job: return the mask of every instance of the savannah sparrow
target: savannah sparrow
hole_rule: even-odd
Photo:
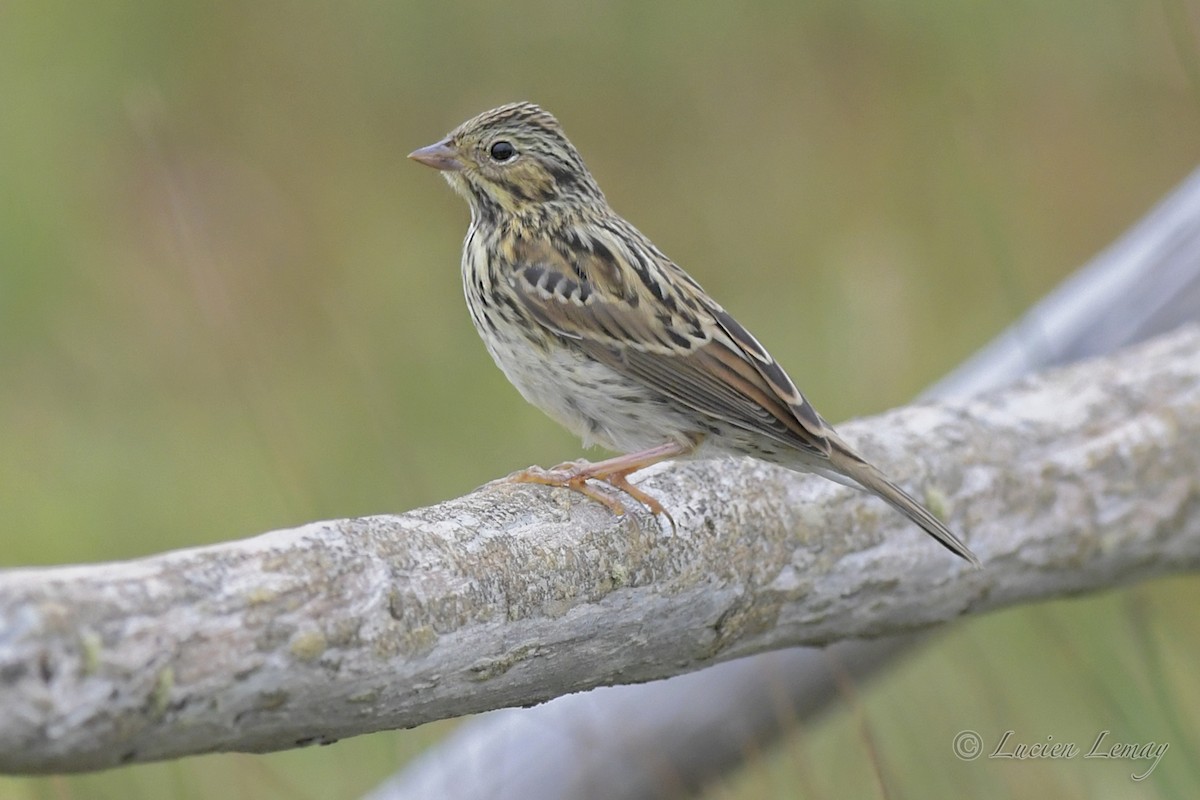
[[[439,170],[471,207],[471,222],[463,245],[462,276],[471,318],[496,363],[526,399],[584,440],[624,454],[598,463],[574,462],[547,470],[535,467],[511,475],[509,480],[570,487],[622,513],[620,501],[588,484],[589,479],[603,480],[660,514],[664,507],[626,480],[630,473],[669,458],[712,455],[749,456],[870,490],[897,509],[955,554],[977,565],[979,560],[943,523],[854,451],[812,407],[769,353],[686,273],[609,206],[601,190],[554,117],[533,103],[514,103],[488,111],[462,124],[440,141],[411,153],[410,158]]]

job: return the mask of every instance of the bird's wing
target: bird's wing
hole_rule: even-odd
[[[636,232],[592,226],[569,235],[570,249],[527,243],[511,254],[513,266],[506,279],[531,318],[561,339],[669,400],[698,412],[700,416],[760,434],[815,455],[829,456],[828,427],[764,348],[722,308],[709,299],[691,278]]]

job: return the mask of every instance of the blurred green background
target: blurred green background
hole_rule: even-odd
[[[774,351],[826,416],[836,420],[899,405],[975,350],[1069,272],[1110,242],[1196,166],[1200,152],[1200,9],[1192,2],[821,0],[805,3],[510,3],[50,2],[0,2],[0,567],[118,559],[244,536],[317,519],[398,511],[452,497],[518,467],[578,457],[580,444],[519,399],[479,344],[461,299],[457,259],[469,212],[436,175],[403,157],[484,108],[515,99],[533,99],[557,114],[615,206],[691,272]],[[1094,598],[999,614],[967,625],[856,695],[850,709],[801,730],[712,792],[713,798],[891,796],[1194,797],[1200,787],[1197,584],[1184,577]],[[274,756],[211,756],[82,777],[0,780],[0,798],[355,798],[450,728],[447,723]],[[950,749],[955,732],[974,728],[990,743],[1010,727],[1025,741],[1091,741],[1102,729],[1125,741],[1168,741],[1172,747],[1148,780],[1131,782],[1132,763],[957,761]]]

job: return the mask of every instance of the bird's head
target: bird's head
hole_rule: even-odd
[[[535,104],[521,102],[505,105],[486,112],[460,125],[439,142],[414,151],[408,157],[441,171],[453,188],[467,199],[476,215],[486,218],[507,214],[522,216],[536,213],[552,205],[583,208],[604,205],[604,198],[598,186],[555,118]]]

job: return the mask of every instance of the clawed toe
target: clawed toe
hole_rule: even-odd
[[[530,483],[571,489],[605,506],[615,515],[620,516],[625,513],[625,508],[618,499],[595,488],[587,483],[589,476],[585,468],[592,466],[587,462],[568,462],[549,469],[534,466],[515,472],[495,483]]]
[[[620,473],[607,476],[603,479],[609,484],[628,495],[646,507],[655,516],[663,515],[669,522],[673,532],[677,532],[677,526],[673,517],[661,504],[657,499],[629,483],[625,474]]]
[[[595,465],[585,461],[564,462],[550,469],[534,466],[529,467],[492,482],[488,485],[519,483],[528,483],[567,488],[577,492],[605,506],[616,516],[624,516],[626,509],[619,499],[598,489],[588,482],[591,478],[601,480],[645,506],[652,514],[665,516],[670,523],[673,531],[677,530],[676,522],[670,513],[653,497],[629,483],[626,472],[606,473],[595,469]]]
[[[602,504],[619,517],[627,511],[620,500],[610,494],[601,491],[588,483],[590,479],[604,482],[640,503],[656,516],[665,516],[670,523],[673,532],[677,530],[675,519],[655,498],[629,483],[627,475],[665,459],[688,454],[693,451],[700,441],[689,442],[669,442],[646,450],[593,463],[582,460],[562,463],[550,469],[533,466],[513,473],[489,485],[500,483],[531,483],[568,488]]]
[[[512,473],[504,478],[499,479],[494,483],[531,483],[554,486],[568,486],[581,477],[567,465],[558,465],[549,469],[534,465]]]

